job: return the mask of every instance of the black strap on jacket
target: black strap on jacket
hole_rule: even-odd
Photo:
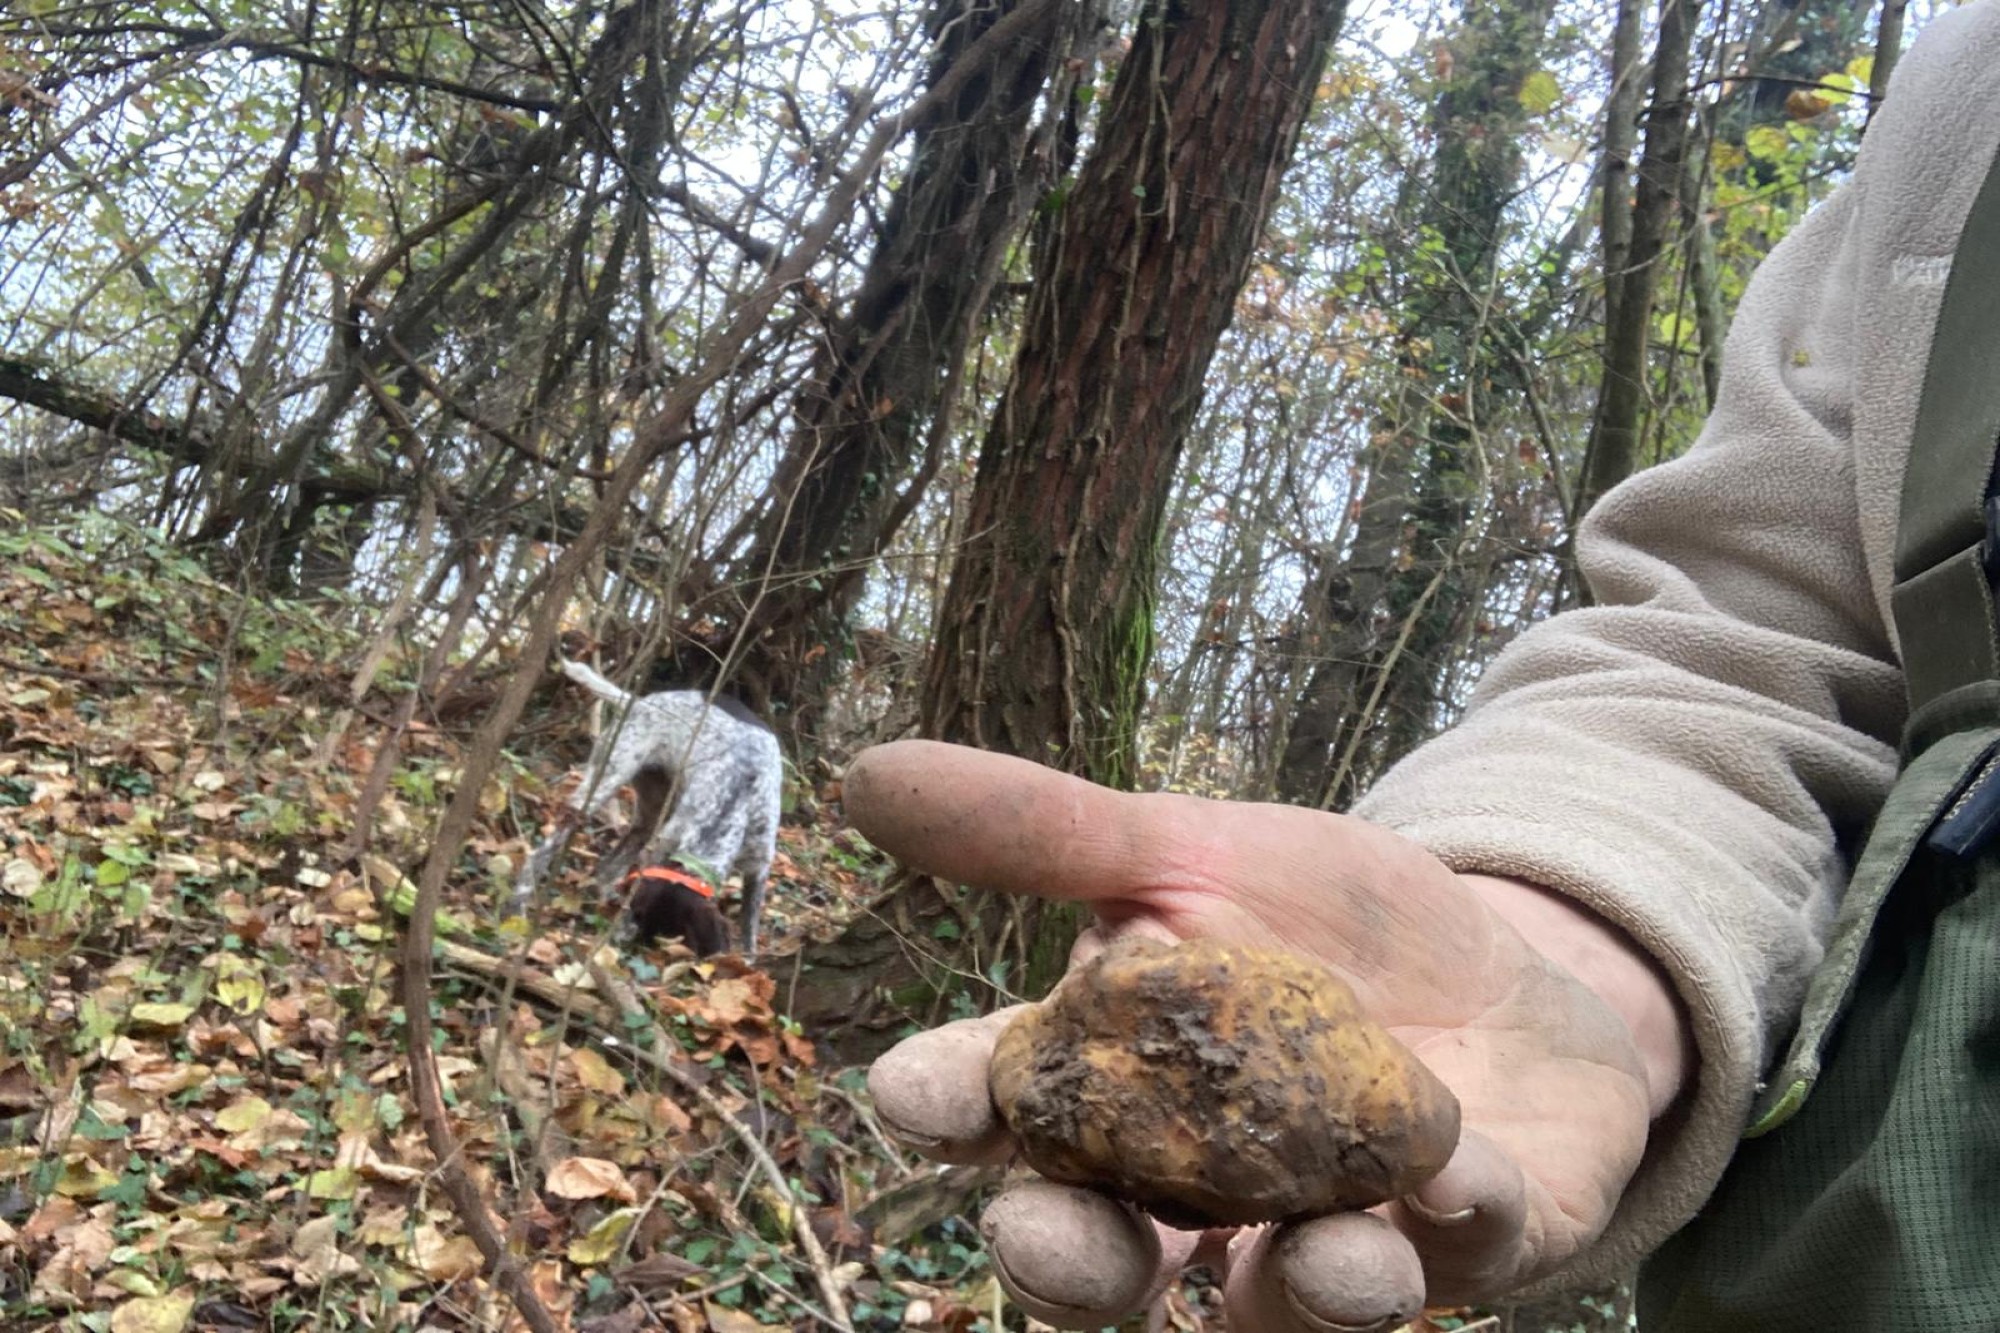
[[[1932,343],[1901,498],[1891,604],[1906,671],[1912,728],[1905,741],[1906,756],[1956,727],[1936,714],[1955,712],[1948,701],[1992,694],[2000,680],[2000,626],[1996,626],[1995,588],[2000,585],[2000,506],[1995,487],[1996,444],[2000,444],[2000,162],[1995,162],[1975,199],[1955,252]]]

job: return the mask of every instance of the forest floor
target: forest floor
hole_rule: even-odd
[[[23,530],[0,533],[0,1328],[172,1333],[180,1329],[521,1328],[441,1187],[412,1096],[395,960],[411,885],[477,715],[411,722],[356,855],[354,821],[408,674],[408,653],[319,606],[238,595],[185,556],[126,529]],[[540,724],[488,791],[441,910],[433,996],[437,1059],[462,1157],[559,1327],[586,1333],[728,1333],[835,1326],[823,1294],[836,1289],[854,1329],[993,1330],[1028,1327],[992,1280],[970,1219],[992,1172],[928,1166],[890,1145],[868,1110],[862,1071],[822,1068],[810,1036],[784,1017],[780,981],[727,955],[697,963],[680,947],[618,951],[588,889],[586,835],[528,924],[496,912],[513,867],[553,804],[564,761],[583,753],[586,708]],[[767,923],[776,940],[835,927],[879,886],[882,858],[809,798],[782,832]],[[1210,1286],[1171,1292],[1163,1328],[1219,1329]],[[1437,1316],[1429,1330],[1469,1327],[1464,1317]],[[351,685],[362,670],[376,678],[357,703]]]

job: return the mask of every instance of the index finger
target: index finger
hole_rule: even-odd
[[[1180,799],[1120,793],[1027,760],[938,742],[914,740],[894,742],[866,750],[851,764],[842,786],[848,818],[875,844],[924,873],[978,887],[1073,901],[1105,901],[1153,888],[1210,888],[1212,877],[1202,874],[1192,844],[1170,815]]]

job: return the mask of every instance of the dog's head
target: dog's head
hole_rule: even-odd
[[[681,938],[699,958],[726,951],[730,945],[728,924],[715,905],[712,888],[695,876],[673,867],[652,867],[634,871],[627,879],[627,915],[636,934],[645,942],[668,937]]]

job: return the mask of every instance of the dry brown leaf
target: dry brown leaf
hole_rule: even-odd
[[[660,1252],[626,1265],[615,1274],[619,1282],[645,1292],[655,1293],[670,1290],[688,1278],[707,1275],[707,1269],[667,1252]]]
[[[476,1244],[466,1235],[446,1237],[433,1225],[425,1224],[416,1228],[411,1243],[412,1259],[416,1267],[434,1282],[451,1282],[475,1275],[483,1268],[484,1260]]]
[[[547,1192],[561,1198],[576,1200],[610,1197],[628,1203],[635,1200],[636,1195],[622,1168],[615,1163],[599,1158],[572,1156],[557,1163],[549,1171],[546,1183]]]
[[[746,1312],[721,1305],[711,1300],[703,1300],[702,1306],[712,1333],[778,1333],[784,1326],[765,1325]]]
[[[397,1247],[404,1242],[408,1224],[408,1208],[404,1204],[391,1207],[379,1206],[370,1209],[364,1216],[357,1229],[357,1238],[364,1245],[374,1247]]]
[[[300,1226],[293,1236],[290,1248],[295,1260],[292,1266],[294,1280],[300,1287],[315,1287],[332,1277],[352,1274],[360,1269],[359,1261],[339,1250],[339,1219],[331,1214],[311,1219]]]
[[[755,1015],[760,1018],[768,1019],[770,1012],[767,998],[758,994],[752,977],[726,979],[718,982],[709,990],[707,997],[707,1010],[712,1022],[719,1026],[729,1027],[745,1021]]]
[[[625,1091],[625,1079],[622,1073],[614,1067],[595,1049],[583,1047],[568,1051],[567,1059],[579,1082],[586,1088],[599,1093],[615,1096]]]

